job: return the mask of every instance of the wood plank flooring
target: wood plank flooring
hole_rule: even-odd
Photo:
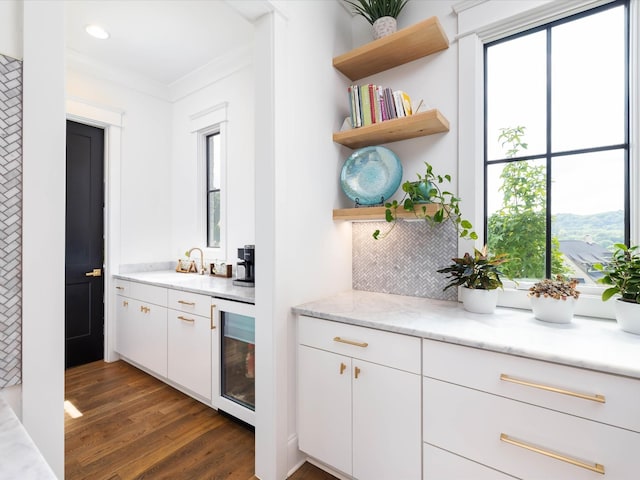
[[[210,408],[122,361],[111,363],[100,361],[66,370],[65,398],[83,415],[77,418],[65,413],[65,479],[118,480],[141,479],[206,480],[254,480],[254,434],[246,428],[222,416]],[[332,476],[310,464],[306,464],[291,476],[289,480],[336,480]]]

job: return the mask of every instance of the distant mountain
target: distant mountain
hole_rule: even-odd
[[[621,210],[588,215],[564,214],[558,214],[553,216],[552,229],[552,235],[560,240],[580,240],[591,241],[599,245],[604,248],[609,248],[613,243],[624,243],[624,212]]]

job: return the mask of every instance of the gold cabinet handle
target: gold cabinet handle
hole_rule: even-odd
[[[364,348],[368,347],[368,343],[364,342],[357,342],[349,340],[343,339],[338,336],[333,339],[336,342],[347,344]]]
[[[102,274],[102,270],[99,268],[95,268],[90,272],[86,272],[85,275],[87,277],[100,277]]]
[[[597,394],[593,395],[585,394],[581,393],[558,388],[542,384],[530,382],[522,379],[515,378],[505,374],[500,374],[500,380],[521,385],[566,395],[575,397],[600,403],[606,403],[605,396]]]
[[[506,443],[537,453],[562,461],[566,462],[579,467],[604,475],[605,469],[603,465],[597,463],[591,464],[563,455],[538,447],[532,445],[528,443],[516,440],[501,432],[500,436],[500,440]]]
[[[214,311],[216,307],[215,303],[214,305],[213,303],[210,308],[210,326],[211,330],[215,329],[216,327],[214,323]]]
[[[123,301],[123,305],[124,307],[128,307],[128,301]]]
[[[141,306],[140,309],[140,311],[144,313],[148,313],[150,310],[150,308],[145,306]]]
[[[185,305],[194,306],[197,304],[194,302],[190,302],[182,300],[178,300],[178,303]]]
[[[354,375],[355,379],[358,379],[359,375],[361,372],[360,368],[359,367],[355,367],[354,371]]]
[[[177,318],[185,322],[190,323],[194,323],[195,321],[194,319],[185,317],[183,316],[178,316]]]
[[[341,376],[344,372],[346,368],[346,364],[345,364],[341,362],[340,365],[340,370],[339,372]]]
[[[124,290],[124,287],[118,286],[114,287],[118,290]]]

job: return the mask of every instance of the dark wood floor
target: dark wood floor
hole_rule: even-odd
[[[251,431],[220,415],[214,410],[172,388],[122,361],[110,363],[100,361],[66,370],[66,399],[83,415],[75,419],[65,413],[65,478],[69,480],[79,479],[106,480],[154,479],[193,480],[202,479],[219,480],[223,479],[246,480],[254,479],[254,435]],[[309,464],[305,465],[289,478],[295,480],[334,480],[334,477]]]

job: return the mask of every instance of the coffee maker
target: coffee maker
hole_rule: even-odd
[[[238,248],[238,257],[241,261],[237,263],[236,272],[236,277],[233,281],[234,285],[251,287],[255,287],[255,245],[245,245],[244,248]]]

